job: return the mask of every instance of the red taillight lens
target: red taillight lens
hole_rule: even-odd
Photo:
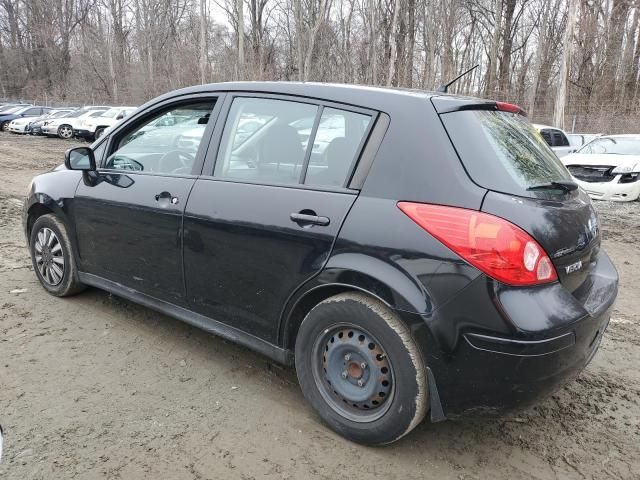
[[[417,224],[468,262],[492,278],[509,285],[533,285],[551,282],[557,280],[557,274],[548,256],[539,244],[527,233],[515,225],[501,218],[489,214],[462,208],[407,202],[399,202],[398,207]]]
[[[517,114],[524,114],[523,110],[517,105],[504,102],[496,102],[496,108],[500,111],[512,113]]]

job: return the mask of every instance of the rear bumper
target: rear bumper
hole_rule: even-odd
[[[572,294],[559,284],[533,288],[502,288],[486,278],[480,278],[458,295],[455,300],[437,310],[434,315],[424,319],[436,345],[428,345],[426,360],[433,373],[445,416],[449,418],[478,413],[492,414],[524,407],[535,403],[574,378],[584,369],[596,353],[608,324],[617,292],[618,275],[605,252],[601,251],[597,266],[591,274],[589,288]],[[445,324],[455,326],[455,338],[439,327]],[[478,321],[487,325],[484,329],[479,328]],[[489,302],[482,301],[481,295],[488,297]]]
[[[618,183],[620,176],[618,175],[612,181],[600,183],[592,182],[584,182],[579,180],[575,180],[582,189],[586,191],[591,198],[599,200],[623,201],[635,201],[640,195],[640,181],[629,183]]]

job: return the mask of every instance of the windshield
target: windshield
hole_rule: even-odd
[[[113,108],[115,109],[110,109],[106,111],[103,112],[100,116],[109,118],[113,118],[114,117],[119,113],[120,109],[117,109]]]
[[[602,154],[625,155],[640,155],[640,137],[600,137],[580,148],[577,153],[586,154]]]
[[[49,118],[61,118],[70,116],[70,115],[75,112],[72,111],[57,111],[53,113],[51,113]]]
[[[523,196],[538,196],[527,189],[538,185],[561,181],[571,181],[571,176],[535,128],[524,116],[512,113],[482,110],[467,110],[443,114],[441,118],[462,161],[471,178],[482,187],[496,191]]]
[[[88,112],[85,110],[77,110],[70,113],[70,114],[65,117],[68,118],[73,118],[78,117]]]
[[[24,109],[24,107],[12,107],[0,112],[3,114],[10,114],[18,112],[20,110]]]

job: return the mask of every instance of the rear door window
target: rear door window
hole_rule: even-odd
[[[527,188],[555,181],[570,181],[572,177],[542,137],[526,118],[521,115],[511,113],[485,110],[466,110],[448,113],[441,115],[443,123],[468,173],[475,183],[490,190],[523,196],[538,197]]]
[[[311,156],[304,183],[310,185],[317,185],[338,187],[345,186],[353,165],[356,160],[356,155],[372,120],[370,115],[326,107],[323,111],[314,140]]]

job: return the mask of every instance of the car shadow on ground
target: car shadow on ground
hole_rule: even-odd
[[[495,417],[471,417],[434,424],[425,421],[412,432],[391,446],[370,449],[378,456],[415,462],[420,458],[429,458],[464,467],[470,464],[487,467],[496,462],[516,466],[524,462],[532,463],[532,468],[569,470],[581,474],[584,451],[571,440],[578,434],[592,441],[597,448],[590,455],[602,455],[601,462],[606,462],[608,449],[598,447],[604,435],[620,427],[614,419],[617,414],[606,405],[630,402],[629,389],[622,380],[591,366],[575,380],[532,408]],[[153,355],[154,348],[164,351],[180,352],[195,369],[194,373],[215,371],[240,383],[256,402],[283,402],[297,406],[295,414],[301,422],[311,423],[316,435],[348,448],[369,449],[344,440],[324,426],[304,400],[293,368],[280,366],[269,359],[246,348],[144,307],[95,289],[91,289],[76,298],[82,303],[103,305],[111,314],[115,327],[133,331],[140,339],[141,347]],[[634,437],[633,429],[629,425],[628,438]]]

